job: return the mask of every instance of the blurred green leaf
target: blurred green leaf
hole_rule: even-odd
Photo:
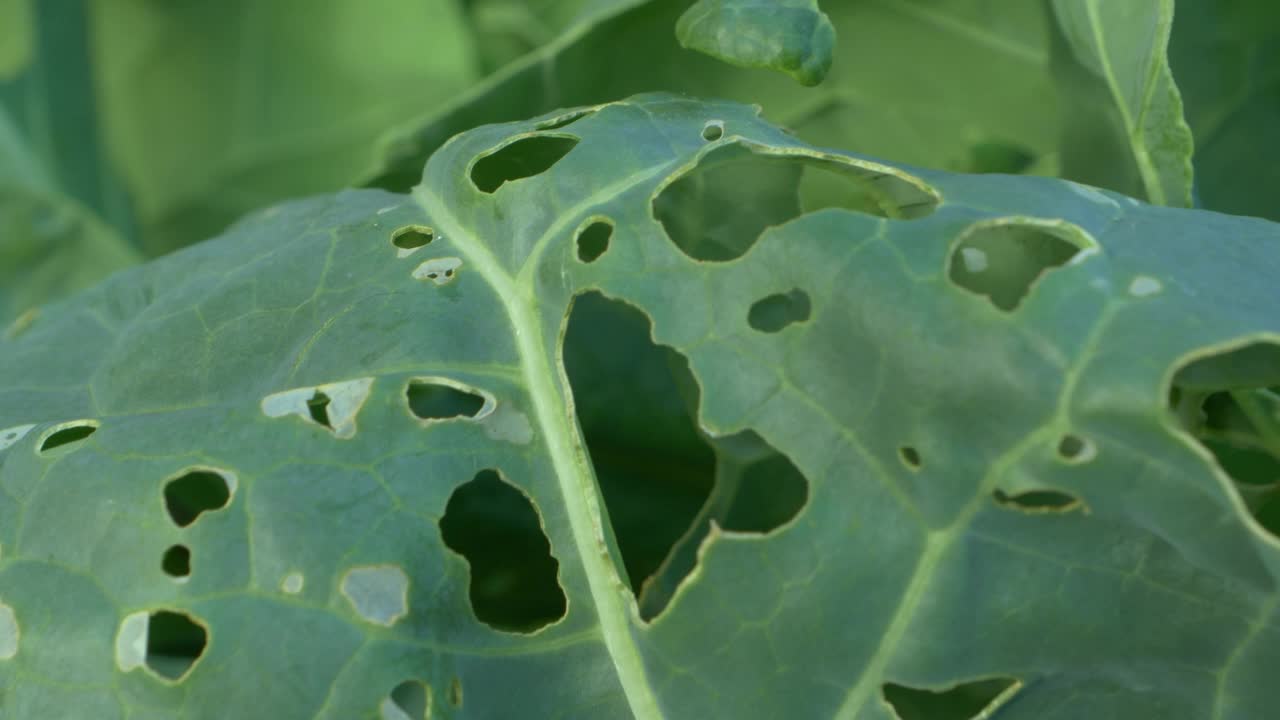
[[[681,45],[739,66],[768,68],[791,76],[803,85],[813,86],[823,81],[831,67],[835,42],[835,30],[826,14],[821,11],[816,0],[699,0],[678,21],[676,31]]]
[[[1186,115],[1197,140],[1195,162],[1198,199],[1206,209],[1280,220],[1280,4],[1269,0],[1178,0],[1170,47],[1171,63],[1186,102]]]
[[[4,82],[22,71],[30,60],[33,30],[31,22],[30,0],[0,0],[0,82]]]
[[[1155,204],[1185,207],[1192,205],[1191,132],[1182,116],[1182,100],[1169,67],[1167,52],[1174,11],[1174,0],[1053,0],[1053,8],[1066,45],[1059,49],[1059,76],[1064,95],[1061,101],[1064,115],[1063,176],[1143,198]]]
[[[39,306],[90,285],[139,258],[126,239],[133,226],[126,196],[102,150],[87,49],[83,2],[33,4],[31,16],[24,16],[26,4],[6,3],[6,31],[23,33],[30,56],[19,72],[7,78],[0,72],[0,331],[17,318],[30,319]]]
[[[95,65],[109,147],[134,196],[147,252],[156,254],[181,247],[218,231],[244,213],[279,200],[344,187],[367,161],[376,138],[388,127],[447,102],[479,78],[474,41],[454,0],[289,0],[265,3],[248,0],[215,3],[120,0],[93,5],[92,22]]]

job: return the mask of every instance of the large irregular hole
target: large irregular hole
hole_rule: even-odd
[[[655,617],[668,603],[676,588],[697,565],[697,549],[714,523],[725,530],[748,533],[769,533],[791,521],[808,501],[808,483],[794,464],[751,431],[713,440],[701,433],[695,418],[700,392],[686,359],[672,349],[652,342],[650,320],[640,311],[594,292],[576,297],[565,335],[564,360],[586,445],[594,467],[623,566],[646,619]]]
[[[885,218],[911,219],[927,215],[936,208],[938,197],[918,182],[887,167],[861,166],[816,157],[775,155],[731,141],[704,154],[696,166],[666,186],[654,199],[653,212],[675,244],[688,256],[699,261],[729,261],[745,254],[767,228],[780,225],[819,209],[841,208]]]
[[[807,321],[811,317],[812,307],[809,295],[802,290],[794,289],[788,292],[771,295],[752,303],[748,313],[748,324],[755,330],[767,333],[776,333],[793,324]]]
[[[82,442],[97,431],[98,427],[97,422],[86,420],[61,425],[46,434],[39,446],[39,452],[43,453]]]
[[[380,720],[429,720],[432,716],[432,694],[430,685],[420,680],[405,680],[392,689],[379,708]]]
[[[480,156],[472,166],[470,177],[476,188],[485,193],[495,193],[503,184],[538,175],[548,170],[572,150],[579,142],[579,138],[563,135],[544,135],[526,136],[508,144],[495,151]]]
[[[579,421],[628,578],[637,595],[644,580],[653,574],[693,523],[715,484],[715,453],[699,431],[690,411],[698,392],[686,359],[671,349],[651,342],[649,318],[636,309],[595,292],[576,297],[565,334],[563,356]]]
[[[1065,264],[1088,246],[1083,233],[1067,229],[1058,223],[1042,223],[1001,220],[979,223],[963,233],[951,252],[948,271],[950,280],[959,287],[987,298],[999,309],[1007,312],[1015,309],[1045,272]]]
[[[1275,537],[1280,538],[1280,342],[1260,341],[1200,358],[1183,366],[1175,373],[1170,394],[1171,408],[1185,429],[1213,456],[1224,473],[1230,477],[1241,498],[1260,525]]]
[[[423,420],[446,420],[458,418],[479,419],[492,410],[493,402],[479,391],[456,382],[441,378],[423,378],[412,380],[408,385],[406,396],[409,408],[413,415]]]
[[[1082,508],[1083,504],[1079,498],[1067,493],[1055,490],[1035,490],[1009,494],[997,489],[992,495],[996,503],[1005,508],[1034,514],[1070,512]]]
[[[898,720],[981,720],[994,717],[997,710],[1008,702],[1020,689],[1022,682],[1010,677],[999,677],[962,683],[942,691],[916,688],[892,683],[885,684],[882,688],[883,698],[892,708]]]
[[[558,581],[558,562],[553,555],[536,507],[524,493],[505,481],[494,470],[485,470],[453,491],[439,525],[445,544],[467,560],[471,568],[470,599],[477,619],[497,629],[518,632],[533,632],[562,618],[567,610],[567,599]]]
[[[163,572],[167,575],[177,580],[183,580],[191,575],[191,551],[187,546],[178,544],[167,548],[163,555],[161,564]]]
[[[794,519],[808,501],[808,483],[798,468],[786,457],[775,452],[768,452],[765,457],[750,463],[740,473],[734,473],[732,479],[723,471],[718,478],[721,485],[731,481],[736,483],[727,511],[719,522],[723,529],[738,532],[767,533],[777,529]],[[716,493],[724,492],[726,488],[718,487]]]
[[[196,468],[166,482],[163,493],[166,510],[175,524],[182,528],[193,524],[202,513],[215,511],[226,507],[230,500],[234,487],[232,476],[216,471]]]
[[[204,654],[208,640],[208,633],[204,625],[187,613],[168,610],[161,610],[148,614],[145,630],[146,644],[144,663],[148,669],[162,678],[177,681],[185,677]]]
[[[603,220],[597,220],[581,230],[577,236],[577,248],[578,258],[585,263],[592,263],[603,255],[608,249],[615,228],[611,222]]]

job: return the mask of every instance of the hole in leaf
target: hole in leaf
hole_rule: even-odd
[[[402,250],[414,250],[430,244],[434,239],[434,230],[430,227],[418,225],[412,225],[397,229],[392,235],[392,244]]]
[[[1096,454],[1096,449],[1092,443],[1086,439],[1074,434],[1066,434],[1060,440],[1057,447],[1057,454],[1065,461],[1076,463],[1086,462],[1092,459]]]
[[[573,303],[564,340],[563,355],[579,421],[626,573],[637,595],[644,580],[654,573],[692,524],[710,494],[715,478],[716,454],[698,430],[691,414],[699,392],[684,356],[651,341],[649,317],[626,304],[593,292],[578,296]]]
[[[564,340],[564,360],[579,420],[606,507],[609,522],[628,581],[639,600],[641,617],[652,620],[667,606],[678,585],[696,568],[698,549],[714,523],[726,530],[747,533],[772,533],[796,517],[808,500],[809,484],[796,466],[750,430],[712,440],[699,431],[696,415],[700,392],[686,359],[672,349],[652,342],[650,318],[631,306],[591,291],[575,298]]]
[[[460,678],[454,677],[451,683],[448,696],[450,704],[454,707],[459,709],[463,704],[463,688]]]
[[[753,303],[748,312],[748,323],[753,329],[767,333],[776,333],[793,324],[807,321],[811,315],[811,302],[807,293],[797,288],[788,292],[771,295]]]
[[[164,498],[165,506],[173,522],[180,527],[188,527],[204,512],[212,512],[226,507],[230,500],[233,487],[227,476],[211,470],[191,470],[167,482],[164,488]]]
[[[595,221],[579,232],[577,238],[577,250],[579,259],[585,263],[593,262],[603,255],[608,249],[614,229],[612,223],[607,221]]]
[[[888,683],[881,688],[883,696],[899,720],[976,720],[993,717],[994,713],[1017,693],[1022,683],[1014,678],[1001,677],[962,683],[944,691],[935,691]]]
[[[1259,341],[1197,359],[1185,365],[1175,373],[1169,396],[1171,408],[1185,430],[1213,456],[1221,470],[1230,477],[1243,502],[1261,526],[1275,537],[1280,538],[1280,342]]]
[[[1039,225],[1026,222],[1001,221],[976,224],[963,234],[951,253],[949,279],[962,289],[987,297],[997,308],[1006,312],[1014,310],[1045,272],[1065,264],[1084,248],[1083,241],[1079,243],[1064,238],[1070,236],[1068,232],[1054,225]]]
[[[483,395],[460,384],[440,379],[415,379],[409,383],[406,393],[409,408],[413,415],[424,420],[445,420],[457,418],[479,419],[484,411],[491,406],[491,401]]]
[[[712,142],[719,140],[724,136],[724,123],[721,121],[709,121],[703,127],[701,135],[705,141]]]
[[[446,285],[454,280],[458,270],[463,264],[461,259],[454,257],[446,257],[428,260],[420,264],[413,272],[413,278],[420,280],[428,280],[439,286]]]
[[[1030,513],[1063,513],[1075,510],[1082,506],[1080,499],[1067,493],[1053,490],[1037,490],[1018,493],[1011,495],[997,489],[993,494],[995,501],[1003,507]]]
[[[820,158],[774,155],[733,142],[715,148],[703,155],[696,166],[671,182],[653,200],[653,212],[673,242],[688,256],[699,261],[728,261],[744,255],[767,228],[784,224],[808,213],[827,208],[841,208],[885,218],[912,219],[929,214],[937,207],[937,196],[917,182],[883,168],[867,167]]]
[[[497,472],[487,469],[453,491],[439,525],[445,544],[466,559],[471,567],[470,598],[477,619],[497,629],[519,632],[533,632],[564,617],[568,603],[558,580],[558,562],[552,554],[536,508],[525,494],[501,478]]]
[[[148,625],[145,663],[149,669],[161,677],[171,680],[179,680],[189,673],[205,651],[208,635],[206,629],[191,616],[177,611],[161,610],[150,614]]]
[[[73,423],[68,423],[57,428],[46,435],[40,445],[39,452],[44,453],[59,448],[82,442],[97,431],[98,427],[94,421],[78,421]]]
[[[471,179],[476,188],[485,193],[495,193],[503,184],[538,175],[548,170],[572,150],[580,140],[570,136],[548,135],[535,135],[522,138],[478,158],[473,165],[470,173]]]
[[[189,548],[183,545],[173,545],[164,552],[162,559],[162,570],[171,577],[180,579],[189,577],[191,570],[191,553]]]
[[[318,424],[332,431],[333,427],[329,415],[328,410],[331,400],[326,394],[317,389],[307,402],[308,412],[311,419]]]
[[[432,693],[429,685],[419,680],[407,680],[398,684],[388,695],[380,707],[380,720],[430,720],[432,713]]]
[[[717,480],[720,484],[715,493],[732,495],[727,512],[719,523],[723,529],[738,532],[768,533],[781,527],[796,517],[808,501],[808,482],[798,468],[786,457],[774,451],[762,459],[751,463],[739,473],[729,474],[722,468]],[[725,483],[737,483],[732,493],[726,493]],[[757,436],[753,440],[765,444]]]
[[[899,456],[903,463],[911,470],[918,470],[922,464],[921,456],[916,448],[909,446],[904,446],[899,448]]]
[[[972,173],[1003,174],[1020,174],[1026,172],[1035,162],[1036,156],[1030,149],[1016,144],[995,141],[977,143],[970,148],[968,168],[962,171]]]

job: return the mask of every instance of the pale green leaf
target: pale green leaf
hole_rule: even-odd
[[[737,105],[657,95],[475,130],[440,148],[411,196],[358,190],[269,208],[209,242],[129,271],[48,311],[0,349],[0,715],[7,717],[365,718],[421,711],[481,718],[891,718],[942,705],[1005,720],[1262,719],[1280,702],[1271,674],[1280,658],[1280,545],[1170,406],[1171,384],[1186,397],[1207,382],[1280,384],[1256,363],[1280,346],[1274,278],[1280,270],[1280,227],[1265,221],[1153,206],[1059,180],[922,171],[805,144]],[[721,459],[761,451],[793,464],[805,483],[805,504],[789,521],[758,531],[725,530],[735,511],[712,513],[690,571],[652,622],[642,621],[613,520],[626,514],[606,493],[567,361],[579,303],[600,295],[644,315],[638,326],[675,357],[671,380],[597,387],[615,398],[592,412],[625,418],[653,387],[666,394],[653,419],[696,406],[696,431],[715,439]],[[597,335],[598,369],[621,368],[642,354]],[[612,227],[606,250],[582,257],[578,237],[599,222]],[[716,207],[745,199],[751,211],[713,221]],[[799,198],[769,181],[802,173]]]
[[[1191,175],[1192,135],[1182,115],[1182,100],[1169,67],[1167,52],[1174,13],[1174,0],[1053,0],[1053,9],[1065,41],[1064,51],[1079,67],[1066,66],[1059,70],[1067,93],[1062,105],[1068,112],[1064,130],[1073,138],[1064,147],[1062,171],[1068,177],[1113,189],[1163,205],[1191,206]],[[1127,173],[1116,161],[1116,155],[1132,161]]]
[[[682,46],[702,52],[729,63],[745,67],[762,67],[785,73],[803,85],[813,86],[823,81],[832,66],[835,41],[835,30],[828,16],[821,11],[816,0],[699,0],[696,4],[682,15],[676,27],[676,32]]]

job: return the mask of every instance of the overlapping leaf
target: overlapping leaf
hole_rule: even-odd
[[[830,70],[835,40],[835,32],[830,20],[814,0],[782,0],[778,2],[760,2],[756,0],[700,0],[679,19],[676,31],[682,45],[731,63],[748,67],[764,67],[786,73],[804,85],[815,85],[821,82]]]
[[[1007,718],[1264,718],[1279,698],[1267,674],[1278,658],[1280,548],[1167,406],[1171,382],[1280,382],[1274,365],[1280,230],[1268,222],[1154,207],[1061,181],[920,171],[806,145],[735,104],[652,96],[465,133],[436,152],[412,196],[358,190],[269,209],[217,240],[137,269],[48,311],[0,349],[0,707],[7,717],[397,717],[430,704],[436,717],[830,717],[886,720],[954,685],[1000,689],[976,704]],[[709,527],[690,573],[652,621],[641,621],[579,431],[559,357],[573,299],[593,289],[646,313],[655,340],[685,357],[697,383],[699,428],[724,440],[750,432],[804,476],[807,498],[797,517],[763,534]],[[480,488],[513,487],[511,512],[536,508],[566,603],[531,629],[486,623],[460,542],[437,524]],[[220,478],[224,492],[198,514],[175,515],[171,483],[191,475]],[[709,225],[698,212],[745,196],[752,211]],[[795,172],[819,177],[795,199],[763,179]],[[612,227],[605,250],[581,255],[578,237],[599,222]],[[143,633],[185,613],[194,623],[183,633]],[[1261,348],[1216,365],[1200,359],[1243,346]],[[169,671],[196,646],[199,657],[184,676]],[[168,551],[179,544],[190,552],[185,576]]]

